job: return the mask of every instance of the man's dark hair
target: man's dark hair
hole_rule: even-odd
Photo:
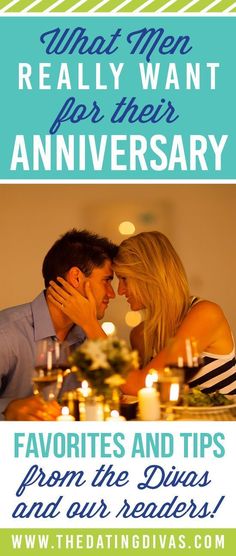
[[[86,230],[80,230],[72,229],[60,237],[53,245],[46,255],[43,262],[42,271],[46,288],[51,280],[56,281],[57,276],[65,277],[66,272],[73,266],[78,267],[86,276],[90,275],[94,267],[102,267],[106,259],[112,260],[116,255],[119,248],[105,237],[101,237]]]

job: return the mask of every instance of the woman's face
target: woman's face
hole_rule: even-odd
[[[129,278],[124,277],[117,274],[117,277],[119,281],[118,288],[118,294],[120,295],[124,295],[126,298],[128,303],[129,303],[131,310],[135,311],[139,310],[144,309],[144,306],[142,302],[132,290]]]

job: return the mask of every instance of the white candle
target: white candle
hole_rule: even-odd
[[[61,411],[61,415],[57,417],[57,421],[64,421],[68,422],[75,421],[75,418],[71,415],[69,414],[69,410],[67,406],[63,406]]]
[[[114,422],[123,421],[127,420],[122,416],[121,416],[117,410],[112,410],[109,418],[107,418],[107,421],[112,421]]]
[[[191,342],[189,338],[188,337],[185,341],[186,353],[187,365],[188,367],[192,367],[193,366],[193,362],[192,349]]]
[[[55,353],[56,361],[58,362],[60,358],[60,345],[58,341],[56,341],[55,344]]]
[[[83,397],[86,398],[90,395],[92,391],[90,387],[89,389],[88,383],[85,379],[83,382],[82,380],[81,388],[79,390]]]
[[[84,413],[85,421],[103,421],[104,419],[104,408],[103,401],[98,399],[95,398],[97,397],[89,397],[85,399],[84,404]]]
[[[52,370],[52,353],[53,352],[49,351],[47,353],[47,370]]]
[[[170,401],[176,401],[177,403],[179,396],[179,388],[180,388],[178,383],[172,383],[170,387]]]
[[[147,375],[146,380],[146,387],[138,391],[139,413],[140,420],[147,421],[152,421],[160,419],[160,403],[159,394],[153,386],[153,382],[152,375]]]

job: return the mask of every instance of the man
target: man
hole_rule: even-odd
[[[49,338],[53,338],[62,341],[66,339],[68,343],[73,349],[80,345],[87,337],[96,337],[104,335],[97,319],[102,319],[110,299],[114,298],[115,294],[111,284],[113,278],[112,261],[117,252],[117,246],[105,238],[100,237],[85,230],[80,231],[74,229],[66,233],[55,242],[45,257],[42,270],[46,289],[32,302],[0,311],[0,418],[8,420],[53,420],[58,414],[58,405],[54,402],[43,402],[39,396],[32,396],[32,371],[34,367],[36,347],[38,341]],[[65,314],[62,306],[52,303],[48,289],[50,281],[55,281],[59,276],[64,278],[69,285],[73,286],[84,299],[84,303],[92,306],[93,314],[88,323],[82,314],[80,320],[81,326],[75,325],[70,317]],[[93,305],[87,301],[87,297],[92,297]]]

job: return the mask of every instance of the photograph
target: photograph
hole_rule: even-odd
[[[236,330],[234,287],[234,259],[232,255],[232,246],[236,233],[235,215],[236,189],[234,185],[204,184],[189,185],[129,184],[82,185],[62,184],[0,185],[2,214],[1,223],[1,252],[5,271],[2,276],[0,325],[1,339],[1,403],[2,419],[38,419],[43,419],[38,397],[28,400],[33,409],[27,408],[25,398],[46,388],[47,396],[58,398],[54,391],[60,389],[63,379],[70,384],[69,377],[64,377],[63,369],[57,369],[55,357],[60,356],[60,344],[68,342],[67,351],[62,344],[63,357],[73,357],[73,351],[87,340],[96,340],[115,337],[137,352],[136,370],[121,372],[119,388],[124,395],[135,396],[143,386],[151,368],[159,372],[169,365],[176,367],[182,381],[191,388],[196,388],[196,405],[201,402],[197,396],[206,395],[205,405],[210,394],[235,396],[236,392],[236,374],[234,338]],[[53,415],[44,408],[45,418],[56,419],[58,410],[55,400],[48,405]],[[234,406],[230,411],[225,408],[223,415],[233,418],[235,411]],[[37,357],[45,357],[45,369],[40,367]],[[108,385],[98,385],[103,395]],[[37,374],[37,378],[31,376],[34,366]],[[53,339],[55,346],[45,345]],[[82,368],[80,380],[87,371]],[[47,382],[52,382],[52,393]],[[60,361],[66,371],[65,363]]]
[[[202,1],[198,0],[78,0],[4,0],[0,2],[1,91],[0,162],[0,247],[2,263],[0,302],[0,552],[3,556],[62,556],[170,556],[200,556],[231,556],[236,542],[234,503],[235,499],[236,339],[235,280],[236,201],[234,89],[235,5],[231,0]]]

